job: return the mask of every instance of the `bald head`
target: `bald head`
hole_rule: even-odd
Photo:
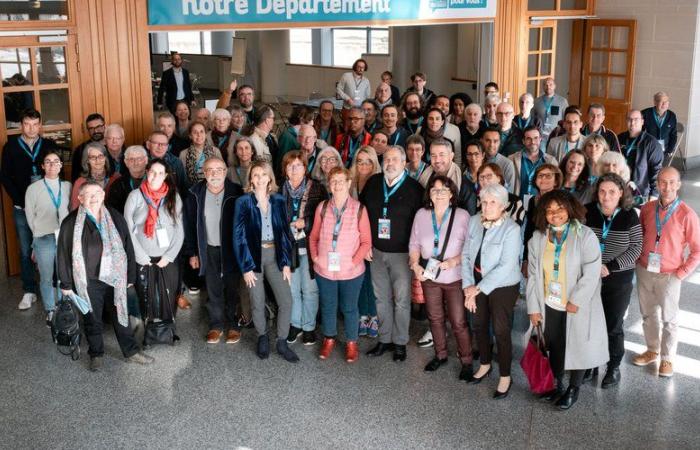
[[[308,153],[314,150],[315,145],[317,137],[316,131],[313,126],[306,124],[302,124],[299,129],[297,139],[301,149],[304,153]]]
[[[628,112],[627,117],[627,126],[629,133],[632,138],[637,137],[641,133],[644,122],[641,112],[639,110],[633,109]]]
[[[514,116],[514,109],[511,104],[506,102],[502,102],[497,106],[496,111],[496,117],[499,127],[503,131],[507,131],[512,127],[512,123]]]
[[[681,179],[680,172],[676,169],[670,166],[664,168],[659,171],[657,179],[657,186],[659,194],[659,200],[664,207],[669,205],[678,198],[678,193],[681,187]]]

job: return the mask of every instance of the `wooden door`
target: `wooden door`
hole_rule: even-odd
[[[528,25],[528,50],[527,73],[527,92],[531,94],[536,98],[543,94],[543,81],[550,77],[554,77],[555,71],[555,65],[557,33],[557,20],[548,20]],[[519,99],[515,99],[513,103],[518,104]]]
[[[77,77],[74,35],[62,34],[55,36],[32,36],[0,37],[0,95],[4,99],[0,106],[0,148],[4,145],[8,137],[20,134],[19,114],[23,109],[34,108],[42,113],[42,135],[52,139],[66,149],[63,156],[64,162],[70,160],[70,149],[73,145],[72,139],[75,133],[74,127],[80,128],[80,114],[76,112],[75,100],[70,94],[72,86],[78,84]],[[4,226],[7,248],[8,275],[18,275],[20,270],[19,247],[13,220],[13,203],[3,188],[2,199]]]
[[[587,20],[585,31],[585,43],[583,53],[583,62],[581,96],[581,106],[584,113],[590,104],[597,103],[604,104],[606,111],[605,126],[618,133],[626,129],[626,115],[630,108],[633,87],[636,26],[636,20]]]

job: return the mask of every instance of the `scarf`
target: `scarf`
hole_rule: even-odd
[[[294,214],[294,203],[298,204],[297,214],[301,217],[306,206],[308,189],[310,186],[311,180],[304,179],[296,189],[292,188],[289,180],[286,181],[283,188],[283,195],[291,200],[287,202],[288,208],[289,216],[290,220]]]
[[[498,219],[492,220],[486,220],[482,213],[480,217],[483,228],[487,230],[491,228],[493,228],[499,226],[505,222],[506,215],[505,210]]]
[[[103,249],[100,264],[99,280],[114,288],[114,304],[116,309],[119,324],[125,327],[129,326],[127,306],[127,255],[120,235],[107,209],[102,205],[100,223],[96,224],[102,241]],[[76,293],[90,304],[90,312],[92,309],[87,289],[87,277],[82,244],[82,235],[88,211],[82,206],[79,206],[73,233],[72,267]]]
[[[200,155],[197,155],[197,151],[194,146],[190,146],[186,151],[186,165],[185,163],[186,174],[188,181],[192,185],[204,179],[203,166],[206,160],[216,155],[213,147],[210,142],[205,142],[204,147]]]
[[[158,218],[158,211],[162,201],[168,193],[169,189],[166,183],[163,183],[158,190],[151,190],[148,182],[140,184],[140,190],[148,207],[148,212],[144,227],[144,233],[147,238],[153,238]]]

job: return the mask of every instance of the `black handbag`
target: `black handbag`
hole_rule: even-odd
[[[171,302],[167,298],[163,299],[160,294],[166,292],[166,285],[165,276],[163,270],[156,266],[149,266],[147,270],[155,272],[150,278],[151,283],[147,286],[147,301],[151,302],[155,302],[157,306],[154,310],[160,310],[160,306],[164,305],[170,313],[171,320],[160,320],[156,321],[149,317],[145,322],[144,345],[148,346],[156,344],[164,344],[173,345],[181,339],[176,335],[175,318]]]
[[[442,263],[450,237],[455,215],[456,215],[456,208],[450,215],[450,217],[444,243],[443,244],[441,252],[436,259]],[[418,264],[424,269],[426,268],[429,260],[420,256],[419,258]],[[435,279],[439,278],[441,271],[440,267],[436,272]]]
[[[163,344],[174,345],[179,339],[175,332],[175,325],[173,321],[160,321],[156,322],[152,321],[148,321],[145,327],[144,344],[148,346],[156,344]]]

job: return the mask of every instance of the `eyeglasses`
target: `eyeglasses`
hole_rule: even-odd
[[[105,128],[105,125],[103,124],[101,125],[100,125],[92,127],[88,127],[87,130],[90,132],[92,132],[100,130]]]
[[[98,161],[103,160],[105,159],[105,155],[104,155],[100,154],[102,155],[90,156],[89,155],[88,160],[91,161]]]
[[[332,186],[339,185],[343,186],[342,185],[347,183],[348,181],[347,179],[343,178],[334,178],[327,183]]]
[[[162,143],[157,142],[150,140],[149,139],[149,143],[150,143],[155,146],[161,147],[166,147],[170,144],[168,142]]]
[[[546,179],[550,179],[554,178],[555,174],[551,172],[542,172],[537,175],[537,178]]]
[[[337,164],[337,161],[335,157],[322,157],[318,160],[321,164],[325,164],[331,162],[336,162]]]
[[[487,173],[489,174],[483,174],[478,176],[478,179],[481,180],[489,180],[494,178],[495,174],[491,173]]]
[[[287,168],[293,170],[291,171],[300,170],[304,170],[304,165],[302,164],[289,164],[287,167]]]
[[[46,160],[45,162],[44,160],[44,165],[49,166],[58,166],[62,165],[62,162],[59,160]]]
[[[142,157],[133,157],[125,158],[125,162],[137,162],[146,160],[146,157],[144,156],[140,156]]]
[[[465,155],[469,158],[475,158],[481,156],[481,153],[479,152],[467,152],[467,155]]]
[[[212,175],[218,175],[226,173],[226,168],[217,167],[215,168],[209,168],[205,170],[205,174]]]
[[[433,188],[430,190],[431,194],[437,195],[437,196],[449,194],[450,192],[450,190],[446,188]]]

